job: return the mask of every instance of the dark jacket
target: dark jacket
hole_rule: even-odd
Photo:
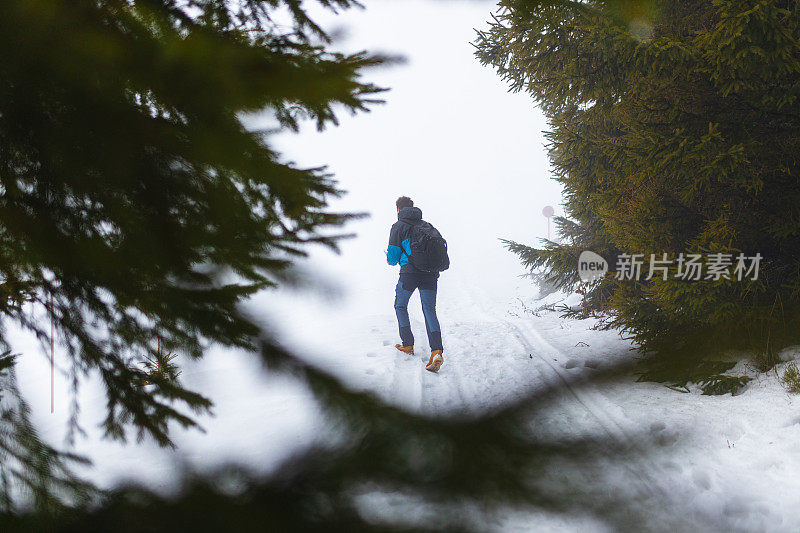
[[[404,207],[398,214],[398,221],[391,226],[388,249],[386,253],[387,261],[390,265],[401,265],[400,273],[421,273],[434,275],[438,278],[438,273],[429,273],[421,271],[413,266],[409,261],[409,256],[411,255],[410,244],[410,233],[413,225],[418,224],[422,221],[422,213],[420,209],[416,207]]]

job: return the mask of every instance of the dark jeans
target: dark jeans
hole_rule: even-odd
[[[401,273],[396,287],[395,308],[399,326],[399,331],[403,346],[413,346],[414,338],[411,329],[407,305],[414,290],[419,289],[422,306],[429,343],[431,350],[443,350],[440,325],[436,314],[437,275],[426,273]]]

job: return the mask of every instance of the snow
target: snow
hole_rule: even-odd
[[[501,292],[497,282],[489,292],[466,267],[455,266],[440,277],[439,312],[445,340],[445,364],[437,375],[425,372],[424,324],[416,294],[411,303],[412,325],[418,339],[416,357],[403,356],[394,349],[396,325],[391,305],[393,284],[370,280],[369,275],[351,264],[360,286],[336,306],[323,302],[302,306],[301,316],[285,313],[297,294],[285,294],[286,301],[273,300],[269,322],[276,324],[286,342],[301,353],[317,354],[312,360],[356,389],[372,391],[385,400],[405,408],[437,417],[463,414],[478,415],[515,400],[545,383],[567,384],[638,356],[616,331],[595,330],[596,319],[566,320],[551,311],[531,312],[542,305],[575,298],[569,294],[556,294],[539,301],[530,282],[507,273],[506,290]],[[656,501],[670,505],[651,512],[680,517],[685,529],[754,530],[795,530],[800,522],[800,511],[794,504],[800,494],[800,482],[795,474],[800,470],[800,418],[797,414],[798,396],[787,393],[779,381],[785,362],[769,373],[758,373],[744,362],[732,369],[731,375],[749,375],[753,380],[736,396],[703,396],[696,385],[684,394],[655,383],[636,383],[633,373],[609,384],[570,388],[546,430],[556,435],[591,434],[609,437],[622,448],[639,442],[635,458],[625,467],[610,465],[602,480],[630,484],[632,479],[639,485],[607,488],[629,492],[633,498],[654,492]],[[537,515],[538,522],[511,513],[500,526],[539,529],[544,524],[559,528],[559,519]],[[313,336],[297,323],[315,324]],[[601,525],[581,523],[580,529]],[[566,523],[566,531],[579,525]]]
[[[316,292],[289,290],[258,295],[251,304],[276,331],[285,344],[355,389],[370,391],[390,403],[435,417],[478,416],[518,399],[544,384],[567,384],[637,356],[617,332],[594,330],[595,320],[564,320],[552,311],[531,312],[542,305],[531,282],[506,272],[504,290],[498,278],[488,291],[473,268],[457,264],[440,279],[439,312],[445,340],[445,364],[437,375],[423,370],[427,356],[421,307],[416,293],[409,307],[418,341],[415,357],[401,355],[393,346],[397,339],[392,303],[395,271],[381,264],[379,257],[352,265],[347,253],[339,257],[320,254],[311,261],[347,265],[352,274],[341,297],[318,297]],[[541,430],[554,435],[597,435],[610,438],[621,449],[639,442],[627,464],[608,464],[589,481],[605,489],[660,504],[651,513],[678,516],[685,529],[793,531],[800,523],[800,511],[795,504],[800,493],[800,417],[797,413],[798,396],[787,393],[778,380],[785,363],[762,375],[742,362],[730,372],[753,377],[743,393],[733,396],[703,396],[696,386],[684,394],[654,383],[636,383],[633,374],[607,385],[572,386],[542,423]],[[156,450],[152,444],[122,446],[98,440],[96,431],[77,443],[77,451],[91,455],[96,466],[88,473],[105,487],[129,478],[171,491],[181,462],[205,469],[232,459],[266,473],[295,450],[313,443],[324,431],[324,423],[308,393],[289,378],[266,374],[248,354],[214,351],[205,361],[185,366],[182,379],[214,399],[216,416],[202,421],[207,433],[176,431],[177,451]],[[486,522],[487,530],[603,530],[604,525],[579,516],[562,517],[508,509]],[[50,414],[41,413],[47,372],[34,378],[21,370],[21,377],[34,401],[36,420],[54,443],[60,435]],[[414,502],[403,495],[368,493],[362,499],[366,514],[388,517]],[[97,420],[103,404],[97,390],[89,384],[81,393],[85,421],[90,414]],[[572,297],[562,294],[548,297],[547,303]],[[62,421],[66,406],[59,403],[57,418]],[[369,275],[379,269],[387,275]]]
[[[423,369],[428,356],[420,303],[416,293],[409,306],[417,342],[415,357],[403,356],[392,347],[398,338],[392,304],[396,271],[383,264],[381,254],[369,254],[371,246],[357,239],[346,244],[342,256],[316,252],[307,264],[334,274],[341,282],[340,294],[292,289],[258,295],[250,304],[276,332],[284,344],[355,389],[371,391],[387,402],[435,417],[478,416],[520,398],[543,384],[566,384],[637,356],[617,332],[594,330],[595,319],[565,320],[552,311],[532,311],[544,305],[572,299],[574,295],[556,294],[537,301],[535,286],[512,270],[497,270],[487,284],[482,265],[459,262],[441,276],[438,303],[445,344],[445,364],[437,375]],[[682,394],[655,383],[637,383],[631,374],[611,384],[571,388],[547,419],[543,430],[554,435],[594,434],[611,438],[621,449],[633,442],[644,442],[627,465],[609,464],[592,481],[635,498],[658,502],[652,513],[679,516],[685,529],[794,531],[800,524],[800,477],[800,416],[797,409],[800,397],[788,393],[778,380],[786,362],[765,375],[740,362],[730,373],[753,377],[743,392],[735,396],[702,396],[697,386]],[[105,487],[133,478],[168,492],[176,487],[178,467],[183,463],[206,469],[233,459],[266,473],[299,448],[311,445],[324,431],[324,422],[308,392],[288,377],[268,375],[249,354],[214,350],[203,362],[184,364],[182,380],[213,398],[216,417],[202,419],[206,432],[176,431],[177,451],[158,450],[150,443],[121,445],[100,440],[96,428],[104,404],[98,386],[89,380],[81,389],[82,420],[91,435],[77,441],[76,451],[92,456],[96,466],[86,473]],[[58,377],[56,415],[49,415],[49,375],[45,359],[22,358],[19,375],[34,410],[35,420],[51,443],[61,443],[67,407],[66,379]],[[586,517],[563,517],[508,509],[486,523],[487,530],[602,531],[604,526]],[[410,505],[403,495],[371,493],[362,498],[366,514],[387,517]],[[484,250],[486,257],[507,253],[491,246]],[[34,343],[20,345],[24,353],[35,350]],[[798,352],[788,350],[781,357],[792,360]]]
[[[258,294],[248,306],[287,346],[357,390],[371,391],[386,402],[434,417],[481,416],[548,384],[564,385],[567,392],[536,428],[554,435],[600,435],[624,449],[637,442],[626,464],[607,464],[586,476],[586,489],[620,494],[663,520],[664,530],[797,531],[800,527],[800,396],[789,394],[778,379],[786,363],[763,375],[740,363],[732,372],[754,378],[737,396],[702,396],[697,386],[682,394],[655,383],[637,383],[631,373],[609,384],[576,386],[575,381],[637,357],[617,332],[593,329],[596,320],[565,320],[542,305],[579,305],[579,295],[556,293],[538,301],[536,288],[496,239],[500,237],[533,243],[547,230],[540,208],[558,202],[558,190],[549,179],[540,132],[547,126],[524,94],[508,94],[493,72],[476,64],[467,43],[488,13],[492,3],[374,3],[366,12],[354,14],[353,48],[404,50],[411,65],[381,72],[378,81],[394,88],[387,105],[366,117],[345,118],[337,130],[278,139],[281,150],[307,167],[328,162],[350,194],[333,207],[340,210],[369,211],[372,216],[345,228],[359,236],[343,243],[341,256],[317,249],[301,267],[314,282],[306,288],[290,288]],[[181,463],[205,470],[227,461],[241,462],[260,472],[270,472],[284,459],[326,435],[325,422],[308,390],[289,377],[266,372],[251,354],[213,349],[202,362],[182,362],[182,381],[213,399],[215,416],[201,419],[205,432],[175,430],[176,451],[159,450],[151,442],[120,444],[102,440],[97,426],[106,403],[96,379],[83,379],[78,398],[87,438],[78,437],[74,451],[91,456],[95,467],[84,472],[104,487],[135,479],[167,493],[175,489]],[[438,306],[445,347],[445,364],[437,375],[423,370],[428,355],[418,294],[409,305],[418,352],[411,358],[394,350],[398,335],[392,304],[397,273],[382,261],[390,224],[394,221],[394,198],[409,194],[449,241],[453,267],[440,278]],[[62,349],[57,348],[56,413],[49,413],[49,365],[41,345],[18,332],[14,348],[21,353],[18,376],[37,425],[50,443],[62,445],[71,394]],[[486,530],[535,531],[605,531],[605,526],[582,514],[562,516],[510,508],[482,518]],[[367,492],[360,499],[366,517],[400,516],[415,503],[410,495]],[[796,359],[798,351],[784,351],[782,360]],[[430,17],[411,17],[424,6]],[[413,23],[415,39],[410,40],[406,29]]]

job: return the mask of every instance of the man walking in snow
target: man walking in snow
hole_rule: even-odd
[[[421,210],[415,206],[410,198],[403,196],[396,200],[398,220],[391,228],[388,248],[386,253],[388,265],[400,265],[399,280],[397,284],[394,305],[398,321],[401,344],[396,345],[397,350],[413,356],[414,338],[411,329],[407,305],[414,290],[419,289],[420,297],[431,354],[425,369],[437,373],[443,363],[443,350],[441,330],[436,313],[437,282],[440,270],[444,270],[449,266],[444,239],[431,225],[423,221]],[[412,232],[415,239],[423,240],[433,248],[432,252],[415,242],[412,248]],[[435,242],[437,240],[444,244],[444,260],[437,258],[442,255],[440,243],[438,251]],[[412,249],[416,250],[416,257],[412,253]],[[430,254],[435,259],[428,259]]]

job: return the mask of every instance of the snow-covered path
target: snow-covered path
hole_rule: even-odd
[[[285,312],[290,299],[297,306],[297,294],[286,295],[288,300],[265,305],[277,311],[270,314],[270,322],[279,324],[280,336],[284,342],[299,352],[311,354],[314,363],[330,371],[355,388],[373,391],[385,400],[408,409],[436,416],[446,416],[459,413],[476,414],[515,400],[540,385],[542,372],[554,372],[541,357],[531,358],[531,344],[520,335],[519,320],[500,310],[505,293],[492,298],[479,286],[448,272],[443,274],[439,284],[438,311],[444,334],[445,348],[445,364],[437,375],[423,370],[430,355],[418,295],[414,295],[409,305],[412,329],[416,339],[415,356],[403,355],[393,347],[399,340],[392,304],[396,273],[392,272],[384,286],[362,287],[351,301],[333,305],[324,302],[314,306],[311,302],[296,314]],[[313,335],[297,323],[313,323]],[[510,280],[526,286],[530,283],[513,279]]]
[[[343,280],[339,297],[322,298],[319,288],[309,291],[286,290],[258,295],[251,304],[288,347],[357,390],[371,391],[387,402],[434,417],[474,416],[493,411],[547,385],[565,385],[563,396],[536,421],[536,430],[557,436],[595,435],[625,454],[625,460],[598,465],[588,472],[570,472],[584,477],[587,489],[615,495],[657,515],[679,520],[668,525],[675,531],[796,531],[800,520],[800,478],[800,428],[797,398],[783,391],[775,375],[755,375],[742,364],[736,369],[756,378],[741,395],[716,397],[701,396],[697,390],[685,395],[654,383],[637,383],[631,374],[611,383],[572,385],[575,381],[636,356],[616,332],[593,330],[594,321],[563,320],[554,312],[536,312],[535,287],[501,268],[502,275],[483,277],[480,269],[455,267],[440,278],[438,304],[445,345],[445,364],[437,375],[424,371],[427,349],[418,294],[408,306],[417,340],[417,355],[410,357],[396,351],[397,333],[392,304],[396,272],[377,261],[351,263],[346,249],[342,257],[320,256],[334,279]],[[121,445],[102,441],[96,428],[104,403],[101,391],[89,381],[81,390],[82,422],[90,436],[77,442],[76,451],[91,456],[96,464],[87,474],[105,487],[130,478],[164,490],[174,488],[182,461],[202,470],[232,460],[266,472],[294,451],[315,442],[325,424],[308,392],[286,377],[265,374],[253,355],[214,349],[202,363],[185,363],[182,381],[213,399],[216,416],[200,420],[207,433],[175,430],[176,451],[157,450],[151,443]],[[50,442],[61,445],[67,410],[66,379],[57,379],[57,413],[50,416],[47,394],[48,369],[41,359],[23,358],[19,375],[33,408],[34,418]],[[496,525],[497,530],[602,530],[602,526],[585,517],[564,518],[509,511]],[[36,350],[31,342],[24,354]]]
[[[358,280],[342,301],[314,301],[292,292],[264,306],[278,311],[269,314],[287,344],[357,389],[371,391],[390,403],[432,416],[477,415],[519,400],[535,389],[548,385],[564,385],[564,396],[540,423],[543,431],[557,435],[592,435],[604,438],[625,455],[625,462],[606,465],[587,480],[607,492],[620,494],[655,515],[664,517],[663,525],[677,531],[709,530],[730,531],[793,531],[800,522],[800,510],[791,504],[800,496],[800,483],[792,473],[800,470],[800,425],[793,413],[798,400],[786,394],[774,376],[757,376],[742,363],[735,370],[756,377],[742,395],[717,397],[701,396],[696,389],[685,395],[655,383],[637,383],[631,373],[609,384],[570,385],[616,364],[630,361],[637,356],[615,331],[595,331],[593,320],[564,320],[553,312],[533,313],[535,290],[529,281],[512,276],[483,278],[479,272],[468,268],[445,272],[440,279],[438,305],[445,346],[445,364],[437,375],[423,370],[428,356],[423,319],[417,294],[409,305],[418,352],[413,358],[396,352],[397,333],[392,301],[396,272],[369,276],[351,264],[349,279]],[[547,517],[525,515],[503,522],[502,527],[541,530],[544,526],[569,530],[601,527],[590,522],[563,522]]]
[[[549,384],[569,383],[635,357],[616,332],[593,330],[594,321],[562,320],[553,311],[534,314],[536,289],[524,278],[517,260],[497,243],[498,236],[532,244],[547,230],[539,213],[545,204],[559,205],[559,186],[549,179],[549,165],[544,148],[546,121],[524,94],[509,94],[495,73],[477,64],[470,41],[493,7],[493,2],[377,2],[351,16],[352,48],[406,53],[410,67],[379,71],[374,81],[392,88],[387,105],[366,116],[343,117],[342,126],[321,134],[305,130],[300,136],[275,138],[281,151],[304,167],[330,164],[348,195],[334,206],[337,211],[371,212],[372,218],[347,225],[359,238],[344,243],[340,257],[316,249],[305,266],[314,280],[311,289],[268,291],[254,297],[251,308],[285,345],[356,390],[371,391],[387,402],[434,417],[479,415],[499,408]],[[633,375],[610,384],[568,387],[561,401],[538,420],[537,430],[560,435],[590,434],[608,437],[620,450],[629,450],[630,461],[585,472],[587,488],[628,496],[655,514],[676,517],[680,524],[662,523],[673,531],[800,531],[800,398],[784,392],[775,374],[757,375],[741,363],[735,370],[755,378],[741,395],[716,397],[677,393],[657,383],[636,383]],[[206,432],[174,430],[176,451],[159,450],[151,442],[120,444],[103,441],[98,427],[106,402],[100,385],[88,378],[80,389],[81,421],[89,436],[77,439],[75,452],[91,456],[95,466],[85,473],[104,487],[132,479],[165,491],[175,487],[182,462],[203,470],[231,460],[268,472],[294,451],[315,442],[325,426],[308,391],[289,377],[267,374],[255,355],[213,348],[201,362],[182,361],[182,382],[213,399],[215,416],[199,420]],[[410,195],[448,240],[453,267],[440,277],[438,304],[445,345],[445,363],[438,375],[424,371],[428,348],[418,294],[409,305],[418,351],[413,359],[394,350],[398,335],[392,304],[397,273],[381,260],[394,214],[393,202],[398,195]],[[63,349],[56,350],[56,411],[51,415],[49,365],[38,344],[21,334],[15,337],[15,351],[22,353],[18,375],[36,423],[47,440],[61,447],[70,404],[70,384]],[[495,529],[589,531],[601,526],[581,517],[561,518],[509,512]]]

